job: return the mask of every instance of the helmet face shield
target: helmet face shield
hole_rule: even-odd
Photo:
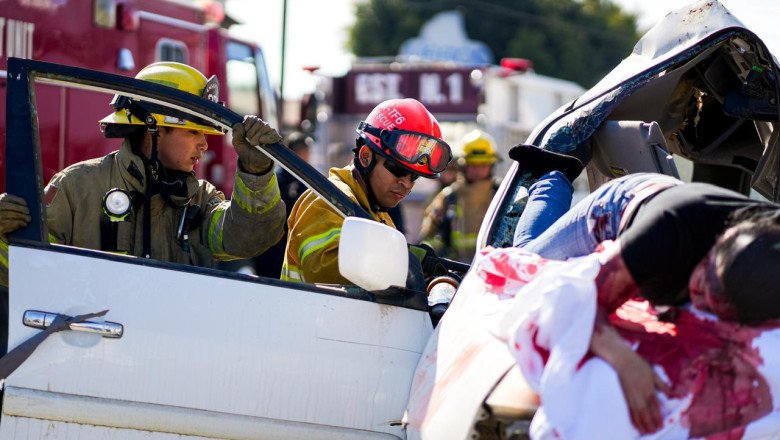
[[[447,143],[440,139],[426,134],[404,130],[381,130],[365,122],[361,122],[356,131],[360,134],[367,133],[380,139],[383,145],[376,147],[382,150],[388,150],[393,157],[401,162],[413,165],[423,165],[434,174],[445,170],[452,157],[451,149]],[[371,142],[367,137],[362,136],[366,141]]]

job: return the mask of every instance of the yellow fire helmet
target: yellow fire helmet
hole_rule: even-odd
[[[475,129],[464,136],[461,142],[463,147],[463,155],[459,163],[467,165],[491,165],[497,162],[499,158],[494,148],[495,141],[490,135],[478,129]]]
[[[185,64],[173,62],[159,62],[148,65],[140,71],[134,78],[152,82],[177,89],[188,93],[208,99],[213,102],[219,102],[219,90],[217,77],[213,76],[208,79],[196,69]],[[194,122],[173,116],[155,113],[151,113],[159,126],[199,130],[206,134],[217,135],[224,135],[223,131],[213,126]],[[112,103],[118,110],[99,121],[100,125],[104,132],[107,125],[117,124],[122,125],[146,125],[143,120],[138,118],[135,114],[131,114],[130,110],[117,105],[118,101],[129,98],[117,95]]]

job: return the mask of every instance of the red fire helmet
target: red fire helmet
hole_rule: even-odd
[[[386,100],[373,109],[364,121],[360,123],[356,131],[369,147],[385,157],[390,157],[417,175],[429,178],[436,178],[446,167],[452,157],[451,149],[441,138],[441,129],[436,119],[419,101],[410,98]]]

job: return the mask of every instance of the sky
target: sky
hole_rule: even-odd
[[[285,98],[296,98],[313,89],[316,81],[311,74],[302,69],[307,66],[318,66],[322,74],[340,74],[347,71],[353,58],[346,49],[347,29],[354,22],[353,9],[354,0],[287,0],[287,39],[285,53]],[[281,66],[282,6],[284,0],[227,0],[225,12],[245,24],[231,27],[232,32],[247,40],[258,42],[263,48],[273,84],[279,87]]]
[[[287,99],[296,99],[315,88],[316,78],[303,69],[308,66],[318,66],[322,74],[333,75],[342,74],[348,70],[353,56],[346,50],[347,30],[354,20],[353,12],[355,0],[287,0],[287,32],[284,94]],[[263,48],[273,84],[278,88],[280,84],[281,70],[282,0],[226,0],[226,12],[243,23],[230,29],[242,38],[259,43]],[[757,27],[778,37],[773,39],[779,43],[775,46],[780,47],[780,31],[770,19],[780,17],[780,0],[720,0],[752,29]],[[639,18],[639,29],[645,31],[669,12],[690,4],[691,0],[611,0],[628,12],[635,13]],[[772,45],[765,37],[765,42],[773,49]]]

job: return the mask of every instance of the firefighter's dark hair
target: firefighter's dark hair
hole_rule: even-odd
[[[146,125],[113,124],[101,124],[101,130],[105,138],[133,138],[137,136],[143,136],[146,132]]]

